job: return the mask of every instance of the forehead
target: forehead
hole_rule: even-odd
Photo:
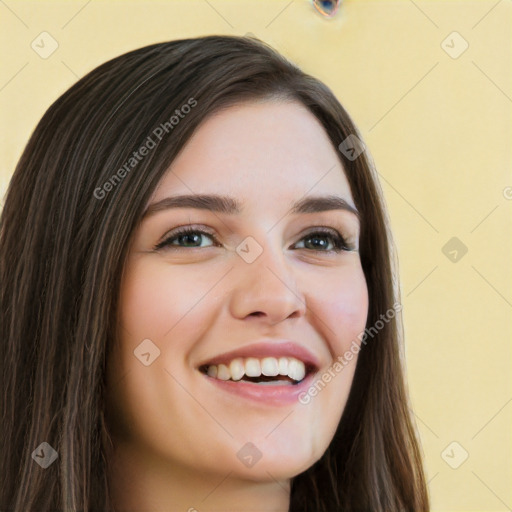
[[[235,196],[245,203],[257,202],[261,206],[273,203],[288,203],[307,193],[340,195],[353,205],[349,184],[338,156],[325,131],[314,115],[299,103],[267,100],[233,106],[212,115],[202,123],[171,165],[169,172],[163,177],[152,199],[157,201],[172,193],[221,193]]]

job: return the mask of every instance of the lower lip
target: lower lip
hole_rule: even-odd
[[[315,372],[311,372],[299,384],[281,385],[261,385],[245,381],[225,381],[204,375],[212,384],[218,387],[222,390],[242,398],[258,402],[260,404],[266,404],[275,406],[288,405],[299,401],[299,395],[309,388]]]

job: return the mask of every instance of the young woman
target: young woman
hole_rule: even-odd
[[[2,385],[2,510],[25,511],[324,511],[421,512],[429,509],[420,451],[410,414],[401,361],[399,302],[386,214],[376,176],[355,125],[330,90],[258,40],[243,37],[213,36],[157,44],[127,53],[94,69],[51,105],[34,132],[13,175],[2,212],[0,238]]]

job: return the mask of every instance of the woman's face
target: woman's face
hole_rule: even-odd
[[[325,453],[340,420],[352,382],[357,355],[341,370],[330,368],[365,328],[369,298],[358,251],[359,223],[343,167],[323,128],[309,111],[298,103],[265,101],[234,106],[212,116],[200,126],[161,181],[149,203],[149,210],[135,233],[122,278],[119,308],[119,340],[111,355],[108,372],[109,414],[115,439],[142,459],[157,460],[176,470],[235,475],[253,480],[288,479],[307,469]],[[323,375],[332,375],[318,385],[316,394],[307,391]],[[178,235],[177,227],[190,226],[193,233]]]

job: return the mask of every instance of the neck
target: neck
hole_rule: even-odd
[[[116,512],[241,512],[288,512],[290,495],[290,481],[260,481],[244,479],[234,475],[228,468],[223,472],[205,472],[188,467],[178,465],[139,453],[119,444],[109,460],[109,481],[111,496]]]

